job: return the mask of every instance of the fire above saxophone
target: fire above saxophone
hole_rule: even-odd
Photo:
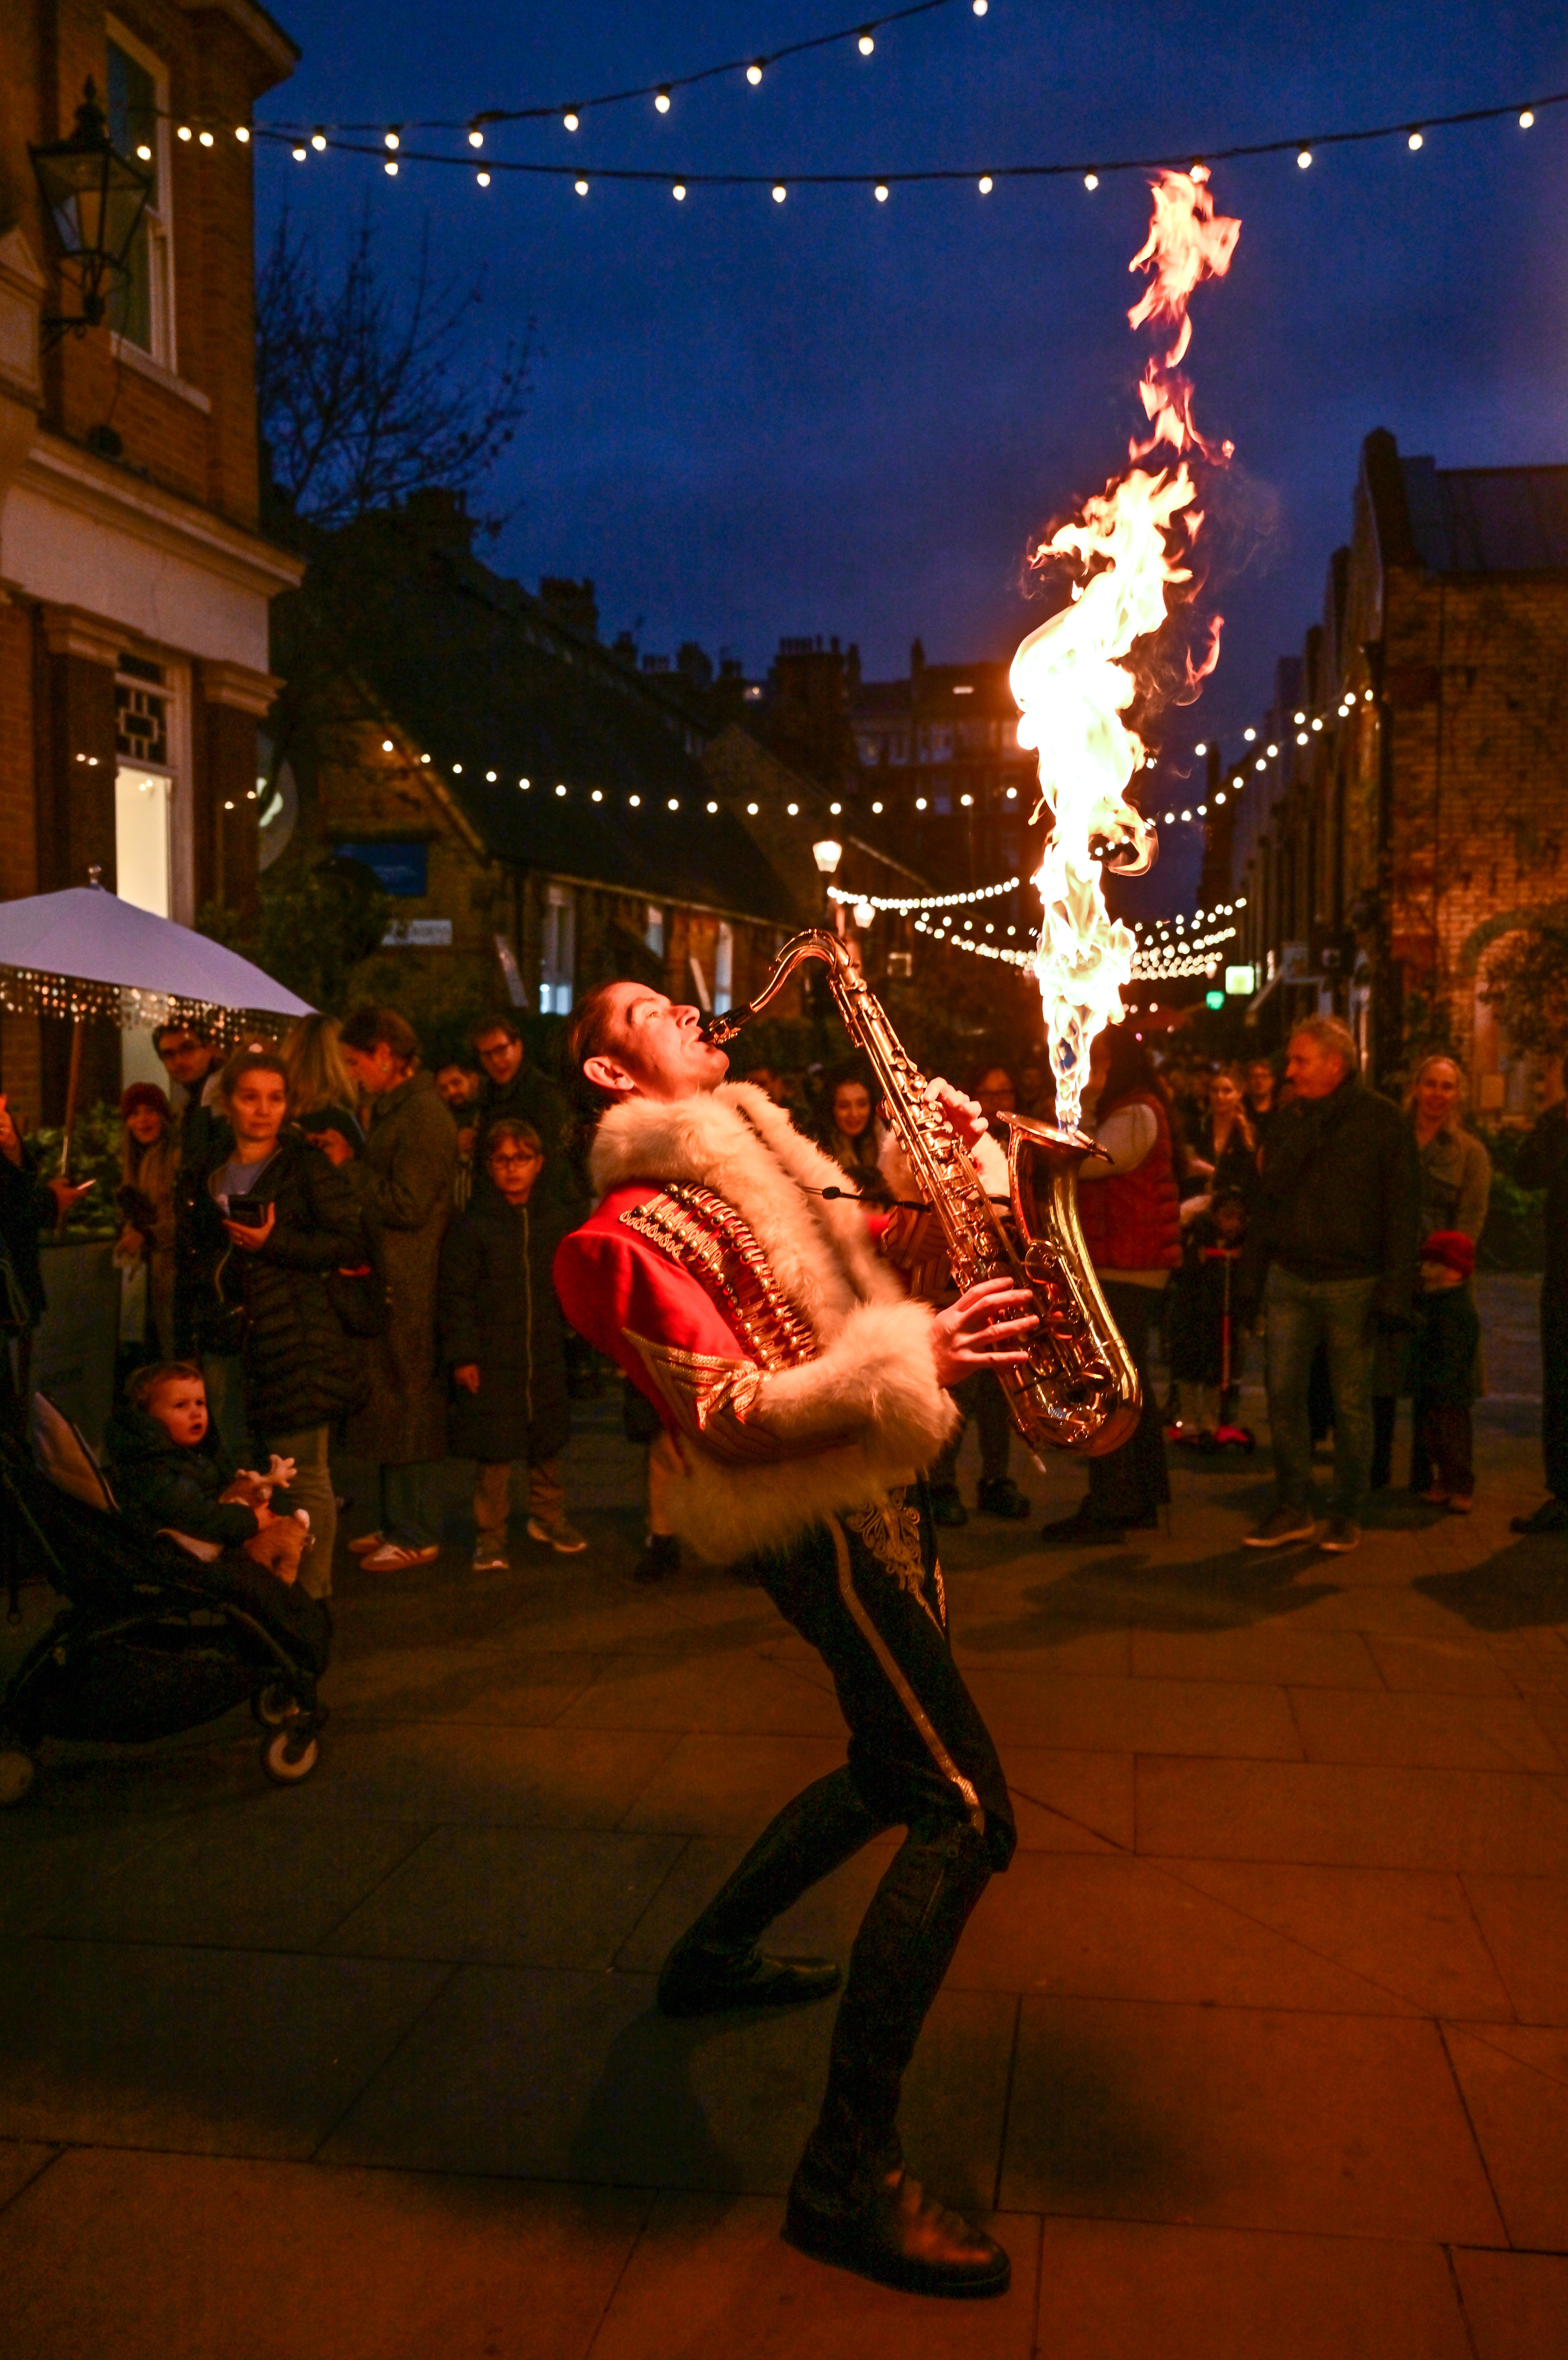
[[[1044,915],[1036,961],[1062,1128],[1077,1128],[1092,1038],[1124,1014],[1121,994],[1132,973],[1135,945],[1132,929],[1109,915],[1102,886],[1102,868],[1136,875],[1151,867],[1158,847],[1154,827],[1127,799],[1126,789],[1147,758],[1143,736],[1124,717],[1144,686],[1146,716],[1152,704],[1152,672],[1140,682],[1133,651],[1166,624],[1171,590],[1192,583],[1192,567],[1185,562],[1202,520],[1187,453],[1223,464],[1233,446],[1207,442],[1191,421],[1191,383],[1179,368],[1191,336],[1188,303],[1200,282],[1227,271],[1242,224],[1215,213],[1205,168],[1162,172],[1153,184],[1154,212],[1147,240],[1128,268],[1149,272],[1150,284],[1128,317],[1135,330],[1148,322],[1169,335],[1166,349],[1149,358],[1139,390],[1150,432],[1129,446],[1129,469],[1032,552],[1031,564],[1070,568],[1070,601],[1021,643],[1012,665],[1011,688],[1021,711],[1018,743],[1039,751],[1040,800],[1033,817],[1047,810],[1052,823],[1035,880]],[[1222,617],[1214,616],[1201,660],[1183,659],[1183,702],[1217,661]],[[1177,455],[1174,469],[1137,465],[1163,442]]]

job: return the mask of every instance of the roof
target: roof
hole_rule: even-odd
[[[797,918],[792,896],[738,818],[723,808],[708,812],[715,791],[687,742],[692,733],[680,709],[592,641],[572,632],[518,585],[491,573],[458,545],[436,546],[378,519],[340,538],[306,590],[326,597],[345,626],[347,661],[416,749],[427,751],[490,856],[554,875],[786,926]]]
[[[862,681],[850,694],[850,712],[854,723],[905,720],[915,715],[927,720],[949,706],[959,715],[965,710],[1003,711],[1010,716],[1017,710],[1009,687],[1009,666],[1007,662],[983,660],[967,663],[925,663],[916,676],[888,682]],[[954,702],[959,698],[978,698],[977,705],[960,706]]]
[[[1431,457],[1402,458],[1400,464],[1412,537],[1420,563],[1434,572],[1467,574],[1568,570],[1568,464],[1440,470]]]

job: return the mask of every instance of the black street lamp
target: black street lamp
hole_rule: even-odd
[[[65,262],[77,272],[82,309],[78,315],[46,317],[42,323],[51,341],[103,323],[112,283],[129,277],[128,256],[154,183],[152,173],[117,153],[110,141],[106,121],[90,76],[71,139],[28,148],[44,203],[52,220]]]

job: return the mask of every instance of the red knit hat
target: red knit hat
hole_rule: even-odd
[[[140,1109],[152,1109],[166,1122],[172,1118],[169,1100],[163,1089],[150,1082],[138,1082],[126,1087],[122,1095],[119,1110],[123,1120]]]
[[[1474,1273],[1476,1250],[1472,1240],[1462,1231],[1435,1231],[1424,1240],[1420,1251],[1420,1261],[1443,1264],[1467,1278]]]

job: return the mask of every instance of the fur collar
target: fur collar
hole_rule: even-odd
[[[590,1162],[590,1175],[597,1194],[637,1181],[661,1185],[677,1182],[707,1187],[735,1207],[752,1229],[778,1282],[822,1344],[832,1341],[858,1303],[899,1301],[899,1284],[874,1252],[861,1209],[852,1201],[826,1199],[820,1191],[847,1185],[841,1168],[794,1128],[787,1114],[751,1083],[733,1082],[675,1102],[633,1098],[610,1109],[600,1120]]]

